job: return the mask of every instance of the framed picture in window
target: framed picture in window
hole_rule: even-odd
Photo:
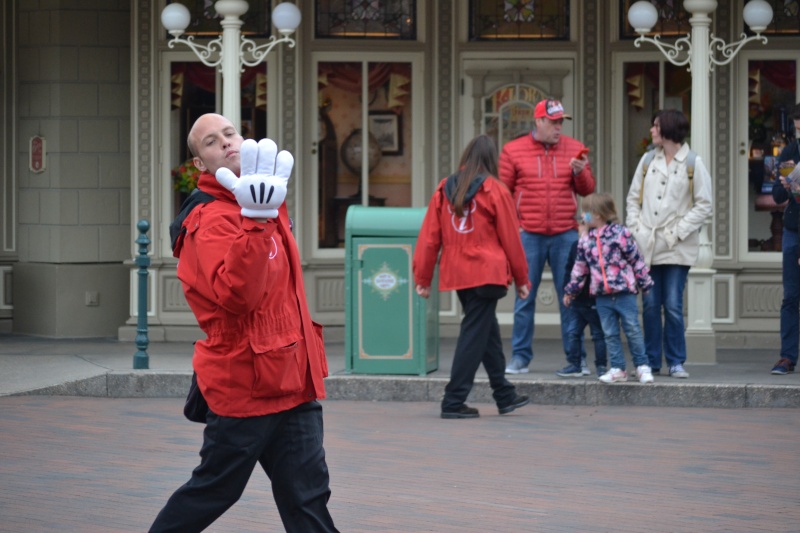
[[[370,111],[368,119],[369,132],[374,136],[380,145],[382,154],[387,155],[402,155],[402,129],[401,116],[391,111]]]

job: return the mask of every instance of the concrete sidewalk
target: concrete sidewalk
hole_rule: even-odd
[[[536,340],[534,347],[535,357],[528,373],[509,377],[518,387],[520,394],[530,394],[533,403],[555,405],[619,405],[697,407],[800,407],[800,373],[774,377],[769,372],[777,357],[775,349],[718,349],[716,365],[693,365],[690,359],[686,367],[692,376],[686,381],[658,375],[654,385],[644,385],[634,382],[610,385],[601,384],[594,375],[583,378],[558,379],[554,372],[565,364],[560,340]],[[133,356],[137,350],[135,344],[114,339],[52,339],[15,335],[0,335],[0,396],[30,394],[107,397],[184,397],[187,391],[191,374],[192,344],[187,342],[153,343],[148,345],[149,370],[133,370]],[[343,341],[326,341],[330,375],[326,382],[329,399],[381,401],[439,401],[449,376],[455,339],[441,338],[439,368],[426,376],[368,375],[347,374]],[[485,374],[481,366],[470,401],[491,403],[491,394]]]

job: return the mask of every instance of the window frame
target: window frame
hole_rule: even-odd
[[[404,62],[411,63],[411,94],[410,117],[403,119],[411,121],[411,145],[403,147],[413,154],[411,167],[410,188],[411,207],[425,206],[427,201],[424,190],[425,164],[425,136],[424,125],[425,99],[421,97],[423,93],[425,52],[371,52],[318,51],[311,53],[308,65],[311,83],[316,86],[319,63],[331,62],[356,63]],[[319,200],[316,192],[319,188],[319,159],[315,156],[309,159],[309,170],[304,174],[310,178],[305,186],[311,191],[308,217],[310,230],[304,237],[309,239],[308,248],[312,259],[331,259],[344,260],[346,249],[337,247],[325,248],[319,247]],[[311,152],[316,155],[318,148],[318,113],[307,113],[306,124],[307,145],[312,148]],[[307,109],[318,109],[318,91],[308,91]],[[362,128],[367,128],[369,116],[368,110],[369,102],[363,101]]]
[[[410,0],[412,3],[414,21],[413,32],[413,37],[409,38],[397,37],[381,37],[377,36],[373,37],[366,35],[341,36],[323,35],[318,34],[318,30],[317,19],[319,3],[314,1],[311,13],[312,20],[311,35],[313,40],[319,42],[352,42],[375,41],[398,43],[412,43],[420,41],[420,34],[421,22],[425,20],[421,15],[424,9],[424,0]]]
[[[161,145],[158,152],[158,161],[154,168],[154,179],[153,188],[155,201],[158,206],[157,211],[166,228],[178,214],[173,211],[175,192],[172,185],[171,172],[174,167],[171,163],[171,155],[173,147],[171,96],[171,66],[172,62],[202,63],[191,50],[171,51],[162,50],[160,60],[159,113]],[[277,58],[274,54],[270,54],[258,67],[267,69],[267,135],[271,136],[270,132],[278,132],[278,106],[275,94],[278,87]],[[160,245],[155,243],[153,247],[158,246],[163,258],[172,258],[172,251],[167,232],[163,232],[159,237]],[[222,75],[218,68],[216,73],[215,112],[222,114]],[[276,90],[268,90],[272,86]]]
[[[475,43],[493,43],[504,42],[517,43],[521,42],[530,43],[541,42],[545,43],[560,42],[572,42],[574,33],[575,6],[573,1],[569,0],[559,0],[563,4],[562,8],[566,10],[565,15],[566,19],[566,29],[567,33],[566,37],[538,38],[534,37],[530,38],[492,38],[476,36],[472,36],[472,20],[476,3],[482,0],[469,0],[467,12],[466,42]]]
[[[752,207],[749,203],[749,189],[751,185],[747,177],[748,173],[749,155],[746,148],[749,137],[748,125],[748,70],[747,66],[749,61],[788,61],[795,60],[797,76],[795,82],[795,102],[800,101],[800,73],[797,69],[800,65],[800,58],[795,50],[757,49],[759,50],[742,50],[738,57],[738,72],[734,82],[737,88],[737,95],[735,103],[735,116],[741,117],[737,122],[737,132],[729,153],[737,157],[737,162],[730,167],[734,184],[733,191],[738,199],[730,204],[736,205],[736,212],[748,214],[734,218],[732,212],[728,212],[728,219],[737,221],[735,225],[735,237],[733,241],[738,252],[737,257],[740,263],[768,263],[776,265],[782,264],[782,251],[750,251],[748,247],[750,218]]]

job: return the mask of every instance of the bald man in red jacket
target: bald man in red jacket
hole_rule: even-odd
[[[244,141],[232,123],[220,114],[205,114],[196,121],[187,139],[197,168],[202,172],[197,186],[216,199],[195,207],[185,219],[174,253],[179,259],[177,270],[187,300],[207,338],[196,343],[193,363],[199,387],[209,406],[199,464],[188,481],[173,494],[152,525],[150,532],[198,532],[204,530],[239,499],[257,463],[272,481],[272,492],[286,532],[337,532],[326,506],[330,495],[328,470],[323,447],[322,407],[316,400],[326,397],[323,381],[328,372],[320,326],[313,323],[307,305],[299,254],[283,199],[294,162],[290,153],[282,151],[269,139]]]

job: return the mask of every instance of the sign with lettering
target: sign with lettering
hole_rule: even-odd
[[[36,173],[42,173],[46,168],[46,142],[45,138],[37,135],[38,136],[31,137],[30,141],[29,152],[30,155],[29,164],[30,171]]]

